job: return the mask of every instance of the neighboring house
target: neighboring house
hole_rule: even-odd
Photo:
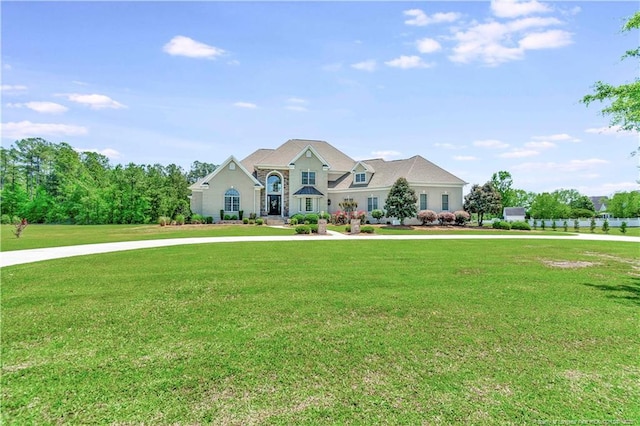
[[[604,196],[591,196],[590,199],[593,202],[596,215],[600,217],[609,217],[611,216],[606,213],[607,207],[605,202],[608,198]]]
[[[398,178],[405,177],[418,196],[417,210],[453,211],[462,209],[464,181],[418,155],[404,160],[387,161],[380,159],[356,161],[326,142],[322,141],[292,139],[275,149],[259,149],[241,161],[231,156],[213,172],[189,187],[192,192],[191,207],[192,212],[219,220],[221,210],[230,215],[243,211],[245,218],[253,212],[257,216],[275,216],[286,218],[298,213],[334,213],[340,209],[339,203],[350,198],[358,203],[358,209],[369,213],[375,209],[383,209],[390,189]]]
[[[524,221],[526,215],[524,207],[507,207],[503,209],[503,216],[505,221]]]

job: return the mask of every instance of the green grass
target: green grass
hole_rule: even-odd
[[[182,226],[137,225],[30,225],[24,230],[21,238],[16,238],[12,231],[15,228],[11,225],[1,225],[0,250],[4,251],[98,243],[145,240],[172,238],[199,237],[234,236],[261,235],[291,235],[293,231],[254,225],[204,225]]]
[[[2,423],[141,424],[492,424],[576,421],[635,421],[640,418],[640,338],[640,284],[637,246],[610,242],[516,240],[380,241],[366,240],[320,241],[182,246],[81,257],[2,268]],[[566,269],[550,265],[546,261],[591,262],[587,267]]]

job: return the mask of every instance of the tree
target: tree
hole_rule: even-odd
[[[514,200],[515,202],[515,194],[512,188],[513,180],[511,174],[507,171],[500,171],[493,174],[491,178],[491,182],[494,188],[500,193],[501,197],[501,201],[502,207],[515,207]]]
[[[559,200],[559,197],[557,193],[551,194],[546,192],[537,195],[531,207],[531,215],[534,217],[544,219],[555,219],[566,218],[570,216],[570,207]]]
[[[640,80],[637,76],[632,83],[624,84],[616,86],[599,81],[595,83],[593,87],[595,93],[587,95],[582,98],[581,102],[588,106],[595,101],[602,103],[609,102],[609,105],[604,107],[601,112],[602,116],[610,116],[610,127],[619,126],[621,130],[630,131],[640,131]],[[636,12],[623,26],[622,31],[625,32],[640,28],[640,12]],[[627,57],[636,58],[640,57],[640,47],[627,51],[622,57],[623,61]],[[636,154],[640,146],[633,152]]]
[[[203,178],[214,171],[218,167],[211,163],[196,161],[192,163],[190,171],[187,173],[186,177],[189,184],[195,183],[198,179]]]
[[[492,183],[490,181],[481,186],[477,184],[473,185],[469,194],[464,197],[464,210],[469,212],[478,214],[478,222],[479,226],[482,226],[483,220],[485,214],[499,214],[502,206],[500,193],[494,188]]]
[[[384,207],[387,217],[394,217],[400,219],[400,222],[403,226],[405,218],[416,216],[417,210],[417,197],[414,190],[410,187],[406,178],[400,177],[394,184],[390,190]]]
[[[514,201],[513,202],[514,206],[524,207],[526,211],[530,210],[531,205],[537,194],[530,191],[528,192],[524,190],[520,189],[514,189],[513,192],[513,197]]]
[[[628,192],[621,192],[614,194],[607,204],[607,212],[616,217],[623,218],[640,217],[640,191],[630,191]]]

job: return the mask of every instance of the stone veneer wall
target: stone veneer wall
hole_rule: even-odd
[[[254,174],[258,181],[263,184],[265,188],[260,191],[260,215],[267,215],[265,200],[266,183],[266,178],[268,174],[274,171],[278,171],[282,175],[283,181],[282,183],[283,187],[282,199],[281,201],[283,204],[283,215],[289,217],[289,170],[268,170],[260,169],[256,171],[255,170]]]

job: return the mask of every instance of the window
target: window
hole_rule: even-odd
[[[281,179],[279,176],[275,175],[270,175],[267,182],[267,186],[269,193],[280,193],[281,189]]]
[[[426,210],[427,208],[427,194],[420,194],[420,210]]]
[[[302,184],[305,185],[315,185],[316,183],[316,177],[315,172],[307,171],[303,171],[302,174]]]
[[[366,181],[366,174],[364,173],[356,173],[355,178],[355,183],[365,183]]]
[[[313,199],[311,198],[305,198],[305,211],[309,212],[313,211]]]
[[[240,210],[240,196],[239,192],[235,189],[231,188],[225,192],[225,211],[234,212]]]
[[[378,197],[368,197],[367,207],[369,212],[378,209]]]
[[[442,210],[444,211],[448,211],[449,209],[449,201],[448,194],[442,194]]]

